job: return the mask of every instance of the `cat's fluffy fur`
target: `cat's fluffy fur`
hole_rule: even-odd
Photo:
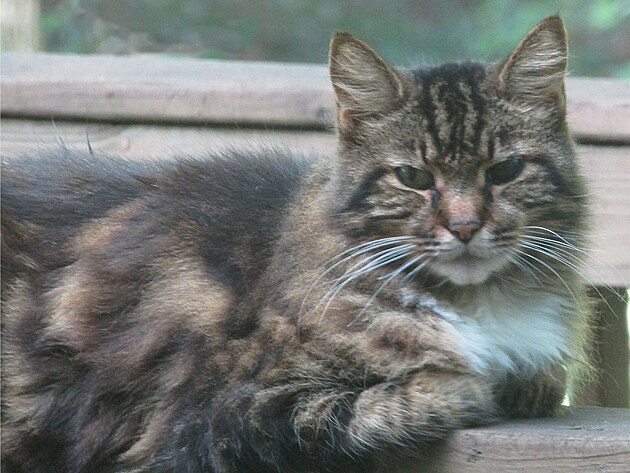
[[[582,364],[587,321],[578,269],[585,230],[586,194],[566,126],[564,88],[566,41],[561,20],[552,16],[533,29],[505,61],[495,64],[462,63],[417,70],[394,70],[366,45],[349,35],[336,35],[331,44],[330,71],[338,102],[339,156],[316,161],[276,151],[137,163],[64,149],[2,162],[3,383],[2,469],[7,472],[219,472],[364,471],[392,453],[410,454],[453,429],[506,416],[552,415],[565,395],[567,371]]]

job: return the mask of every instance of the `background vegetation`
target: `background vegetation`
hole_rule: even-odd
[[[88,53],[163,53],[211,58],[325,63],[329,36],[336,31],[348,31],[364,39],[395,64],[408,65],[420,62],[438,62],[462,58],[497,59],[505,55],[534,24],[550,14],[560,13],[565,20],[570,36],[571,70],[574,75],[630,77],[630,0],[454,0],[450,1],[428,0],[273,0],[261,1],[239,0],[41,0],[41,24],[43,49],[50,51]]]

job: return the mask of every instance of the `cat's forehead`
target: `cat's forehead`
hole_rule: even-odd
[[[453,161],[458,161],[460,165],[467,158],[477,160],[481,158],[489,160],[492,146],[489,142],[488,111],[492,104],[486,85],[486,66],[478,63],[457,63],[426,69],[417,69],[412,71],[414,86],[410,111],[412,117],[420,126],[419,141],[426,159],[438,160],[446,164]]]
[[[487,64],[467,61],[453,63],[448,63],[433,67],[421,67],[410,70],[411,77],[415,85],[423,89],[430,88],[436,88],[445,92],[449,91],[456,94],[462,91],[462,85],[471,87],[480,86],[484,81],[486,77],[488,68]]]

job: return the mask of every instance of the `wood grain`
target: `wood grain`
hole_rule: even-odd
[[[20,117],[64,118],[123,121],[197,123],[237,123],[321,128],[332,123],[333,99],[325,68],[320,65],[305,65],[253,62],[211,61],[145,56],[124,57],[60,55],[39,53],[30,55],[22,54],[4,54],[1,63],[2,114]]]
[[[626,80],[579,78],[568,78],[567,83],[567,89],[569,124],[577,140],[588,142],[615,142],[630,143],[630,81]]]
[[[132,122],[161,122],[197,124],[233,124],[314,128],[319,129],[332,126],[334,114],[334,101],[325,66],[318,65],[185,59],[150,56],[117,57],[44,54],[7,54],[2,55],[0,76],[2,104],[1,108],[3,116]],[[569,78],[567,86],[570,125],[577,139],[598,142],[630,142],[630,82],[618,80]]]
[[[68,145],[86,149],[88,136],[93,149],[110,154],[117,154],[139,159],[186,154],[198,155],[228,147],[255,149],[265,146],[281,146],[294,151],[313,154],[329,154],[335,151],[335,138],[333,134],[313,131],[291,131],[239,129],[224,127],[207,128],[199,127],[178,127],[151,125],[80,124],[68,122],[59,122],[3,119],[1,130],[2,153],[6,154],[25,153],[43,149],[61,140]],[[582,166],[589,180],[593,194],[594,235],[593,248],[586,272],[587,280],[595,285],[608,285],[626,287],[630,282],[630,195],[627,189],[630,172],[630,146],[606,146],[580,145],[577,149]]]
[[[630,469],[630,409],[594,408],[574,408],[558,418],[512,421],[490,427],[464,430],[456,432],[445,442],[434,449],[428,461],[410,463],[396,473],[531,473],[535,472],[554,473],[628,473]]]
[[[583,145],[577,147],[577,153],[583,170],[589,182],[593,204],[592,208],[593,228],[592,248],[587,270],[587,279],[597,285],[623,287],[628,287],[630,282],[630,193],[627,186],[630,181],[630,146],[605,146]]]

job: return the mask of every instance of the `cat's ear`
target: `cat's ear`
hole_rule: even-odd
[[[399,106],[404,95],[404,87],[400,77],[378,54],[363,42],[346,33],[337,33],[331,40],[329,55],[329,70],[337,101],[337,114],[339,126],[342,132],[352,131],[355,121],[366,115],[378,115],[387,113]]]
[[[564,86],[567,64],[567,40],[562,20],[557,16],[552,16],[544,20],[529,32],[509,56],[500,64],[498,78],[500,87],[508,96],[517,100],[522,103],[555,105],[564,110],[565,103]]]

